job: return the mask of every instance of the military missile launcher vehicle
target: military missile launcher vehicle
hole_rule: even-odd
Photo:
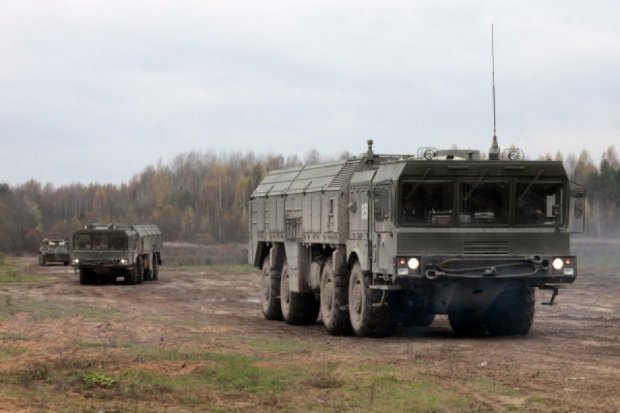
[[[359,336],[382,336],[390,334],[397,324],[429,326],[437,314],[446,314],[455,334],[527,335],[534,318],[535,288],[549,290],[549,304],[553,304],[561,285],[573,282],[577,275],[577,261],[570,251],[570,233],[583,231],[585,189],[569,180],[561,161],[527,161],[519,149],[500,151],[495,141],[487,159],[481,159],[479,151],[421,148],[416,155],[375,155],[370,140],[366,155],[336,161],[269,172],[252,194],[249,203],[249,263],[262,269],[262,310],[266,319],[282,319],[291,324],[314,324],[320,314],[327,332],[336,335],[353,333]]]
[[[75,231],[73,235],[72,266],[79,275],[80,284],[85,285],[105,281],[115,281],[117,277],[123,277],[126,284],[138,284],[144,281],[157,280],[161,263],[161,252],[162,244],[161,233],[156,225],[96,224],[90,224]]]
[[[68,266],[70,260],[69,244],[66,239],[58,238],[54,238],[50,239],[46,238],[41,241],[38,253],[38,265],[44,266],[50,263],[58,262]]]

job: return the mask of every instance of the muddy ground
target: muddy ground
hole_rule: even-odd
[[[0,376],[0,411],[265,411],[374,411],[458,411],[620,411],[620,277],[614,270],[582,270],[577,282],[561,292],[554,307],[540,305],[551,293],[538,291],[534,327],[526,338],[455,338],[445,317],[439,317],[429,328],[399,328],[392,337],[377,339],[327,336],[320,322],[311,327],[298,327],[263,319],[260,308],[258,272],[227,270],[206,267],[162,268],[159,280],[136,286],[115,285],[81,286],[71,268],[62,266],[37,267],[35,257],[9,258],[24,273],[42,276],[34,281],[0,284]],[[135,352],[134,347],[257,357],[282,369],[289,365],[301,370],[288,383],[278,384],[280,391],[261,393],[262,388],[226,387],[205,378],[204,393],[181,399],[170,384],[159,392],[151,387],[147,397],[132,397],[131,391],[96,390],[106,386],[105,377],[118,382],[121,372],[130,369],[172,377],[196,371],[210,362],[202,359],[150,358]],[[391,398],[389,384],[382,389],[386,402],[378,406],[380,379],[365,387],[364,374],[377,375],[363,366],[381,366],[383,377],[391,377],[400,394]],[[87,387],[65,378],[68,370],[89,369],[107,374]],[[417,383],[426,383],[427,388],[408,400],[407,389]],[[304,365],[325,379],[319,383],[304,376]],[[393,405],[397,397],[403,401]]]

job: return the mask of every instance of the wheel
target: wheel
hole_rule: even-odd
[[[149,268],[147,268],[146,267],[146,265],[143,273],[144,281],[150,281],[153,279],[152,264],[153,260],[148,261],[149,265],[150,263]]]
[[[63,264],[64,266],[68,266],[69,265],[69,261],[64,261]]]
[[[348,292],[348,274],[333,274],[332,262],[331,258],[325,262],[322,273],[320,291],[320,311],[325,328],[331,335],[346,335],[352,333],[347,304]]]
[[[371,283],[371,275],[365,275],[361,269],[359,262],[355,262],[351,268],[348,295],[348,306],[351,325],[354,333],[358,336],[364,336],[379,337],[388,335],[392,332],[394,325],[393,319],[389,305],[372,306],[381,302],[383,292],[378,290],[373,290],[369,288]]]
[[[46,266],[47,265],[47,261],[45,257],[42,257],[41,260],[41,264],[42,266]]]
[[[152,271],[152,280],[156,280],[158,279],[159,269],[159,263],[158,259],[157,254],[153,254]]]
[[[280,277],[277,270],[272,270],[269,263],[269,259],[265,259],[263,264],[261,273],[262,279],[261,295],[262,311],[265,319],[272,320],[281,320],[283,319],[279,293],[280,287]]]
[[[38,257],[38,265],[41,266],[43,265],[43,258],[41,254],[39,254]]]
[[[134,268],[130,269],[125,277],[125,283],[131,285],[135,285],[141,283],[143,279],[143,275],[144,269],[143,264],[143,260],[141,256],[138,256],[135,261]]]
[[[139,285],[143,282],[145,273],[144,261],[142,256],[138,256],[136,259],[136,280]]]
[[[483,317],[476,311],[471,309],[456,309],[458,310],[453,310],[448,313],[449,322],[455,334],[461,336],[475,336],[483,334],[485,331],[485,326]]]
[[[89,270],[85,268],[80,268],[79,271],[79,281],[81,285],[88,285],[93,283],[93,278],[90,270]]]
[[[535,302],[534,291],[532,287],[524,286],[517,286],[504,290],[495,300],[485,314],[485,320],[489,333],[494,336],[520,335],[524,336],[528,334],[531,328],[535,311]]]
[[[314,324],[317,320],[318,315],[320,308],[320,303],[313,293],[300,293],[290,291],[290,278],[286,261],[283,266],[280,278],[280,300],[283,319],[289,324],[298,325],[305,325]]]

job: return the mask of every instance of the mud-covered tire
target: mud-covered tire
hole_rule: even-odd
[[[502,336],[519,335],[524,336],[528,334],[532,326],[535,310],[535,302],[534,291],[532,287],[524,286],[516,286],[504,290],[495,300],[485,314],[485,322],[489,333],[493,336]]]
[[[449,312],[448,315],[449,322],[452,329],[457,336],[478,336],[484,334],[485,330],[485,323],[483,317],[476,311],[472,309],[457,309]]]
[[[355,262],[352,267],[350,273],[348,295],[348,305],[350,321],[353,332],[358,336],[382,337],[392,333],[394,326],[394,320],[390,305],[376,306],[372,305],[380,302],[383,292],[378,290],[373,290],[369,288],[371,283],[371,275],[363,272],[359,263]]]
[[[147,258],[149,264],[149,268],[146,268],[146,264],[145,266],[143,274],[143,277],[144,281],[152,281],[153,279],[153,275],[152,264],[153,260]]]
[[[133,268],[129,269],[125,277],[125,283],[129,285],[135,285],[141,283],[143,279],[143,275],[144,269],[143,264],[143,260],[141,256],[138,256],[134,264]]]
[[[94,282],[94,278],[90,270],[86,268],[80,268],[79,271],[79,281],[81,285],[89,285],[93,283]]]
[[[328,333],[332,335],[347,335],[352,333],[348,308],[348,274],[334,274],[332,267],[332,261],[330,257],[325,263],[323,269],[321,278],[320,299],[320,311],[324,326]]]
[[[279,293],[280,293],[280,275],[277,270],[272,270],[268,259],[266,259],[262,266],[261,275],[262,282],[261,293],[261,297],[262,311],[265,319],[270,320],[281,320],[283,319]]]
[[[152,271],[152,280],[156,281],[157,279],[158,281],[159,269],[159,260],[157,254],[153,254]]]
[[[285,262],[282,268],[280,279],[280,300],[283,319],[289,324],[296,325],[310,325],[316,323],[320,309],[320,304],[314,293],[300,293],[290,291],[290,280],[287,263]]]
[[[136,278],[137,284],[141,284],[144,280],[145,269],[143,257],[141,256],[137,256],[135,265],[136,271]]]

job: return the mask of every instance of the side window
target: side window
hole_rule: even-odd
[[[375,187],[373,192],[374,206],[374,217],[376,222],[381,222],[390,218],[389,197],[389,191],[387,187]]]

